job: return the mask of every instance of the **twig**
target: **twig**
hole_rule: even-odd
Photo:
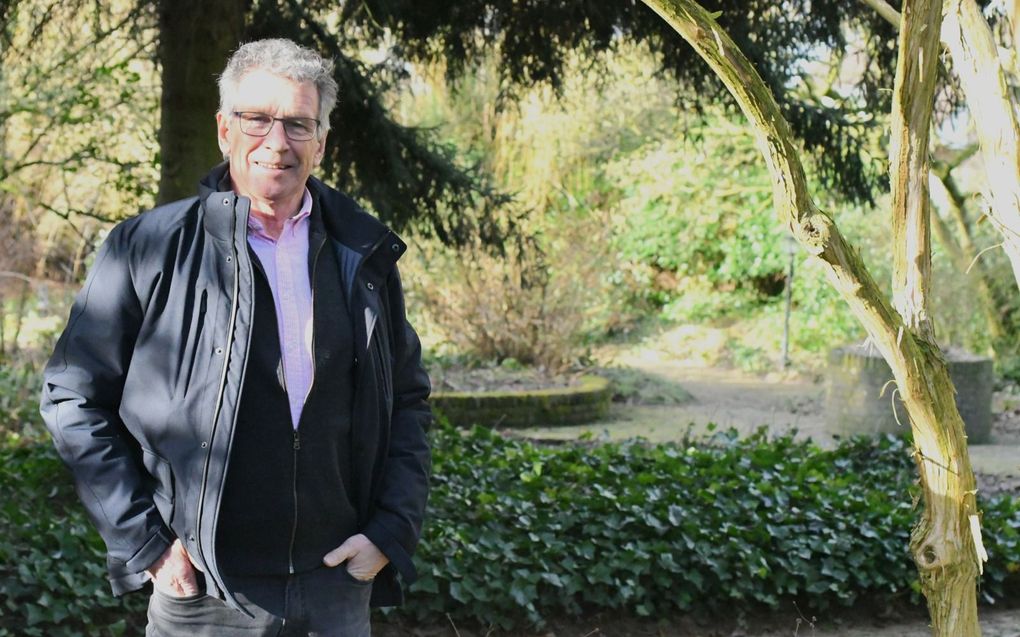
[[[965,274],[969,274],[971,270],[977,262],[980,257],[986,252],[993,249],[1003,247],[1003,243],[999,243],[988,247],[980,251],[974,258],[971,263],[966,270]]]
[[[811,629],[813,636],[815,633],[815,622],[818,618],[812,617],[810,621],[804,616],[796,602],[792,602],[799,616],[796,621],[794,637],[798,637],[801,624],[806,623]]]
[[[927,456],[919,449],[915,448],[913,455],[917,456],[926,461],[931,463],[940,468],[958,477],[960,474],[949,467]]]
[[[446,616],[452,627],[456,636],[457,637],[461,637],[461,636],[450,614],[447,611]]]
[[[891,394],[890,398],[892,411],[895,419],[898,426],[902,427],[903,423],[900,421],[896,407],[895,399],[896,395],[899,391],[898,386]]]

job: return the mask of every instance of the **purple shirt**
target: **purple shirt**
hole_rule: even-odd
[[[248,241],[261,262],[274,298],[284,374],[293,427],[297,429],[304,403],[313,382],[312,336],[313,332],[312,296],[308,262],[309,240],[309,220],[312,204],[310,193],[306,187],[299,212],[286,220],[279,238],[275,240],[266,234],[264,226],[256,216],[248,215]]]

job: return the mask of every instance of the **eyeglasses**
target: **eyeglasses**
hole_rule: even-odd
[[[312,118],[298,117],[278,118],[259,112],[236,112],[232,115],[237,118],[242,132],[251,136],[264,137],[268,135],[277,120],[282,123],[287,138],[293,141],[306,141],[314,138],[318,130],[320,124],[318,120]]]

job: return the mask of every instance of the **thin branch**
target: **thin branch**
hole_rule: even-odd
[[[964,147],[954,152],[947,149],[939,151],[944,154],[952,153],[948,158],[939,160],[933,160],[931,170],[940,176],[947,175],[980,151],[980,145],[976,143],[971,143]]]
[[[899,30],[900,24],[901,17],[899,12],[889,4],[883,0],[861,0],[862,3],[870,7],[879,13],[879,15]]]
[[[59,209],[45,202],[40,201],[36,204],[45,210],[52,213],[68,222],[75,231],[80,237],[84,238],[87,236],[77,228],[71,220],[71,216],[80,216],[90,218],[105,223],[115,223],[117,219],[100,214],[93,211],[73,207],[65,209]]]

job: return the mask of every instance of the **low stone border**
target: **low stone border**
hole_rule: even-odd
[[[541,425],[571,425],[588,423],[605,416],[608,412],[612,395],[609,381],[602,377],[588,375],[580,377],[578,386],[527,391],[477,392],[435,392],[430,399],[431,405],[457,426],[470,426],[474,425],[506,427],[527,427]]]

